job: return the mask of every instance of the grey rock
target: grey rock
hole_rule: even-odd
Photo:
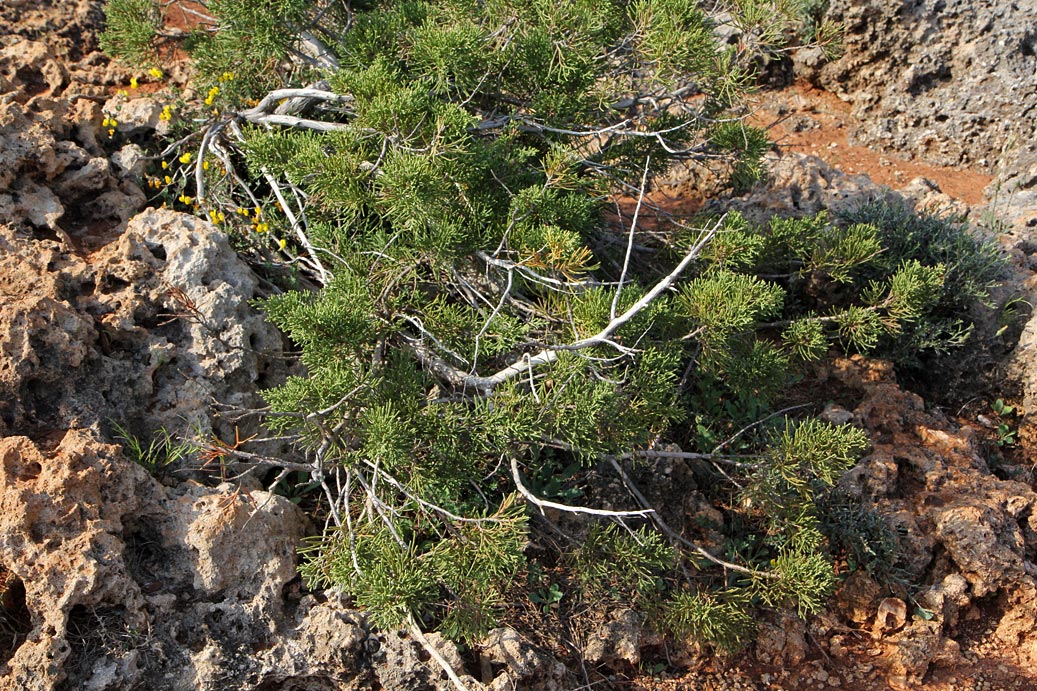
[[[489,632],[481,645],[482,653],[493,665],[503,667],[487,688],[493,691],[518,688],[542,691],[559,691],[564,688],[565,667],[546,654],[539,651],[522,637],[518,632],[510,628],[498,628]]]
[[[641,661],[640,645],[644,631],[642,615],[630,609],[624,609],[613,613],[608,621],[602,624],[596,631],[591,634],[583,650],[584,659],[594,664],[604,664],[615,669],[620,667],[624,663],[636,667]]]
[[[111,163],[107,157],[94,157],[81,167],[73,170],[68,169],[59,177],[52,182],[52,188],[63,198],[75,198],[98,193],[110,184],[111,176]]]
[[[37,228],[52,229],[58,228],[58,222],[65,213],[65,208],[58,196],[49,188],[35,183],[24,178],[10,187],[10,194],[0,194],[0,223],[21,224],[26,221]]]
[[[704,210],[713,213],[731,210],[738,210],[751,221],[763,224],[775,215],[786,216],[807,216],[826,209],[834,215],[843,210],[889,194],[890,190],[873,182],[867,175],[850,175],[836,169],[817,157],[794,153],[780,155],[770,154],[764,159],[767,165],[767,179],[745,196],[727,200],[715,200],[708,203]]]
[[[130,135],[152,132],[156,130],[162,122],[160,118],[164,105],[149,97],[126,99],[122,97],[115,97],[106,102],[103,108],[104,115],[116,120],[117,124],[115,129],[123,134]]]
[[[804,623],[791,612],[779,612],[774,621],[767,621],[760,624],[755,646],[756,657],[763,663],[779,666],[796,666],[806,658],[807,651],[806,630]]]
[[[0,284],[0,342],[9,344],[0,353],[0,431],[107,426],[110,419],[130,426],[133,433],[147,435],[162,426],[175,433],[218,434],[229,441],[235,438],[234,424],[210,417],[214,402],[238,408],[252,408],[262,404],[256,389],[275,384],[284,376],[280,334],[248,302],[256,295],[258,280],[237,256],[219,229],[197,218],[166,210],[150,210],[131,221],[119,239],[93,255],[90,263],[48,244],[45,248],[0,226],[0,267],[7,279]],[[242,423],[243,437],[256,430]]]
[[[1037,7],[1031,2],[1008,3],[997,0],[832,0],[826,17],[844,26],[844,56],[816,70],[806,67],[814,64],[812,52],[797,59],[801,74],[853,104],[853,112],[860,124],[853,136],[857,141],[891,151],[908,152],[939,165],[968,165],[990,171],[1013,190],[1029,187],[1037,181],[1035,134],[1037,130],[1037,56]]]
[[[119,174],[136,178],[141,177],[145,172],[147,161],[145,153],[139,145],[132,143],[125,145],[118,151],[113,154],[111,158],[112,163]]]
[[[188,483],[166,488],[88,430],[70,430],[55,448],[44,450],[25,437],[0,438],[0,498],[7,509],[0,518],[0,563],[24,585],[27,608],[33,613],[25,641],[0,659],[0,687],[31,691],[52,691],[60,687],[120,691],[144,687],[175,690],[284,688],[348,690],[370,688],[364,643],[369,637],[362,615],[307,597],[293,597],[286,587],[296,576],[297,546],[312,529],[303,513],[287,499],[261,491],[235,493],[232,486],[209,487]]]

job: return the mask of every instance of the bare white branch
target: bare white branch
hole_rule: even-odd
[[[654,509],[648,508],[640,510],[626,511],[613,511],[563,504],[542,499],[535,496],[522,482],[516,458],[512,457],[510,463],[513,480],[519,493],[543,512],[546,507],[570,513],[610,517],[644,517],[656,513]]]
[[[633,246],[634,237],[640,211],[644,197],[647,181],[647,177],[650,165],[651,157],[649,154],[646,158],[637,202],[629,230],[627,246],[619,282],[612,300],[610,311],[610,319],[615,320],[619,298],[625,283]]]
[[[672,539],[684,545],[714,564],[742,573],[753,575],[775,576],[773,574],[753,570],[737,564],[732,563],[715,556],[702,547],[686,539],[671,528],[656,512],[652,511],[649,515],[658,528]],[[650,504],[615,458],[609,458],[610,463],[619,475],[629,491],[642,506],[649,507]]]
[[[469,691],[449,662],[434,648],[425,636],[418,625],[412,613],[408,613],[408,623],[410,631],[443,670],[458,691]]]

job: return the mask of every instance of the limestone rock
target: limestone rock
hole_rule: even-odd
[[[0,430],[103,426],[113,419],[142,435],[163,426],[174,432],[214,430],[209,414],[214,401],[245,408],[258,406],[257,388],[276,382],[283,372],[280,334],[247,302],[256,295],[258,281],[214,226],[193,217],[165,210],[150,210],[131,221],[118,241],[96,253],[88,263],[55,245],[43,246],[0,226],[0,268],[4,277],[0,284],[0,378]],[[233,425],[216,421],[216,431],[233,441]]]
[[[163,105],[153,98],[148,97],[125,99],[117,96],[105,103],[103,110],[104,115],[117,120],[116,130],[127,135],[136,135],[155,131],[163,122],[160,117],[163,110]]]
[[[487,687],[492,691],[502,691],[513,688],[529,689],[533,691],[555,691],[564,688],[561,684],[565,674],[565,667],[544,653],[538,651],[516,631],[510,628],[499,628],[491,630],[481,645],[482,654],[492,663],[494,670],[501,670]]]
[[[124,459],[119,448],[99,442],[88,430],[71,430],[43,447],[24,437],[0,438],[0,566],[22,586],[31,624],[16,650],[0,659],[0,682],[27,691],[50,691],[63,682],[68,688],[131,689],[143,684],[150,688],[260,688],[249,681],[260,677],[270,683],[302,678],[323,678],[347,688],[364,688],[360,660],[367,635],[361,616],[307,598],[292,609],[286,607],[285,586],[296,577],[296,549],[309,529],[303,513],[287,499],[259,491],[240,493],[227,486],[212,488],[187,483],[171,489],[158,483],[140,467]]]
[[[1031,116],[1037,105],[1037,93],[1034,89],[1034,8],[1032,3],[1008,3],[992,0],[831,0],[826,17],[844,27],[843,57],[818,69],[806,67],[812,55],[799,58],[800,73],[853,104],[853,113],[859,124],[855,139],[874,147],[911,153],[940,165],[969,165],[996,173],[1004,190],[1026,189],[1037,182],[1037,168],[1034,164],[1037,119]]]
[[[642,615],[630,609],[624,609],[612,614],[609,621],[601,625],[596,632],[592,633],[583,651],[585,660],[595,664],[605,664],[613,668],[619,667],[623,663],[636,667],[641,661],[640,649],[641,639],[644,633]]]
[[[790,612],[780,612],[775,621],[768,621],[760,624],[755,646],[756,657],[763,663],[778,666],[794,667],[804,661],[807,654],[806,627],[800,619]]]
[[[868,431],[874,449],[851,474],[857,486],[874,488],[860,494],[864,503],[883,515],[899,536],[900,548],[896,567],[913,583],[931,582],[929,589],[917,594],[918,603],[928,614],[909,606],[878,617],[871,627],[886,640],[891,684],[896,688],[916,688],[932,664],[961,664],[957,643],[949,639],[965,609],[982,598],[995,598],[1004,610],[999,628],[1021,662],[1028,662],[1037,648],[1036,584],[1030,567],[1037,531],[1033,514],[1037,494],[1027,484],[999,478],[990,472],[974,432],[936,411],[928,411],[917,396],[898,388],[888,365],[856,357],[838,360],[821,375],[832,377],[855,392],[854,420]],[[852,582],[868,583],[855,574],[836,596],[837,610],[857,625],[867,624],[863,610],[880,598],[876,588],[851,587]],[[868,477],[877,472],[882,476],[874,480]]]

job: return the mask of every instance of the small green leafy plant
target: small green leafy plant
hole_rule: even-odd
[[[142,438],[129,432],[126,428],[114,421],[112,425],[117,434],[116,439],[121,440],[124,449],[133,461],[144,468],[152,475],[156,474],[167,466],[177,463],[185,459],[197,450],[196,445],[187,440],[177,438],[163,426],[150,437],[150,441],[145,442]]]
[[[539,605],[544,614],[548,614],[556,606],[563,600],[564,593],[560,586],[556,583],[552,582],[548,587],[531,591],[529,596],[531,601]]]
[[[998,418],[998,422],[996,430],[996,437],[997,445],[1003,447],[1008,446],[1012,446],[1017,442],[1018,429],[1011,426],[1004,418],[1015,415],[1015,407],[1008,404],[1002,399],[997,398],[992,405],[992,409]]]

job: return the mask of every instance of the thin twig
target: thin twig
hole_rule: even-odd
[[[522,482],[516,458],[512,457],[510,461],[512,476],[518,491],[529,501],[538,507],[542,513],[545,508],[551,508],[570,513],[615,517],[630,517],[635,516],[644,517],[655,513],[655,509],[647,508],[642,510],[626,511],[613,511],[568,505],[537,498]]]
[[[433,647],[421,630],[416,621],[412,613],[408,613],[407,621],[409,626],[410,631],[426,650],[429,654],[446,673],[448,677],[458,691],[469,691],[449,662]]]
[[[675,531],[653,510],[649,515],[659,528],[672,539],[691,549],[709,561],[720,566],[745,574],[757,576],[777,577],[776,574],[758,571],[727,561],[715,556],[700,546],[686,539]],[[638,501],[643,506],[648,507],[650,504],[615,458],[609,458],[610,463],[619,475],[629,491]]]
[[[611,304],[610,313],[610,319],[615,319],[618,304],[625,282],[633,247],[634,237],[640,211],[644,197],[651,157],[647,155],[645,162],[638,199],[634,212],[630,227],[626,251],[619,281]]]
[[[331,275],[323,266],[314,247],[309,240],[302,225],[291,209],[276,179],[267,169],[263,168],[262,173],[281,205],[281,209],[286,216],[297,238],[307,252],[309,259],[313,264],[312,268],[317,272],[321,284],[326,286],[330,283]]]

